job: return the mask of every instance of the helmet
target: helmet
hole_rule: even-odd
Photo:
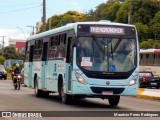
[[[16,67],[19,67],[19,64],[17,62]]]

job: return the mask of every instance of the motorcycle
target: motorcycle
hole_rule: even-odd
[[[14,87],[16,91],[17,89],[20,90],[21,82],[22,78],[20,74],[18,74],[17,74],[15,79],[14,77],[15,82],[14,80]]]

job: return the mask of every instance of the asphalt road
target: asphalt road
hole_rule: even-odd
[[[21,87],[21,90],[14,90],[14,88],[11,80],[0,80],[0,111],[84,111],[84,112],[89,111],[112,111],[116,112],[121,111],[149,111],[160,111],[160,101],[156,100],[150,100],[133,97],[121,97],[121,100],[118,106],[119,107],[111,108],[109,105],[108,100],[104,100],[95,98],[88,98],[79,100],[75,100],[75,102],[71,105],[66,105],[61,103],[57,95],[58,94],[52,94],[47,98],[38,98],[34,96],[34,90],[30,88],[25,87]],[[110,117],[110,119],[125,120],[138,118],[138,120],[140,119],[144,119],[144,117]],[[50,118],[52,117],[48,118],[37,118],[40,119],[54,119],[59,120],[57,119],[66,120],[75,120],[75,117],[59,117],[55,118],[56,117]],[[86,120],[92,119],[97,120],[99,117],[85,117],[81,116],[83,117],[78,117],[76,119],[81,119],[83,118],[83,120],[88,119]],[[153,119],[157,120],[160,119],[160,117],[155,117],[151,119]],[[149,120],[152,118],[146,116],[145,120]],[[2,118],[5,120],[12,119],[10,118]],[[62,116],[66,113],[61,112],[59,113],[63,115]],[[104,117],[100,117],[102,119],[106,120],[106,118]],[[11,118],[14,119],[21,119],[19,118]],[[2,119],[1,117],[0,120]]]

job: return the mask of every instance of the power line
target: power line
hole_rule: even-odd
[[[10,13],[13,12],[17,12],[30,9],[38,7],[39,7],[43,6],[42,5],[31,7],[30,7],[22,9],[9,11],[4,12],[0,12],[0,14]]]
[[[40,5],[38,3],[32,4],[34,3],[30,4],[22,4],[10,5],[6,6],[8,5],[4,6],[3,5],[1,6],[0,7],[6,8],[5,7],[9,8],[7,7],[11,7],[24,6],[35,5],[35,4]]]
[[[29,27],[33,29],[32,35],[34,35],[34,28],[37,28],[35,26],[31,26],[27,25],[27,27]]]

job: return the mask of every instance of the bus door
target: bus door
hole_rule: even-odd
[[[29,87],[33,86],[32,72],[33,66],[33,57],[34,45],[31,45],[30,48],[29,58],[28,71],[28,85]]]
[[[68,80],[67,78],[68,86],[66,86],[68,89],[68,91],[71,91],[71,84],[72,78],[71,80],[71,75],[73,68],[73,45],[74,35],[70,34],[67,38],[68,40],[67,48],[67,52],[66,56],[67,54],[66,59],[66,63],[68,63],[66,67],[66,72],[68,75]]]
[[[48,42],[44,42],[43,45],[43,49],[42,58],[42,62],[41,66],[42,64],[41,68],[41,72],[42,84],[42,89],[45,88],[46,88],[45,82],[46,83],[45,81],[46,77],[45,78],[46,74],[47,71],[45,70],[47,66],[47,56],[48,46]]]

